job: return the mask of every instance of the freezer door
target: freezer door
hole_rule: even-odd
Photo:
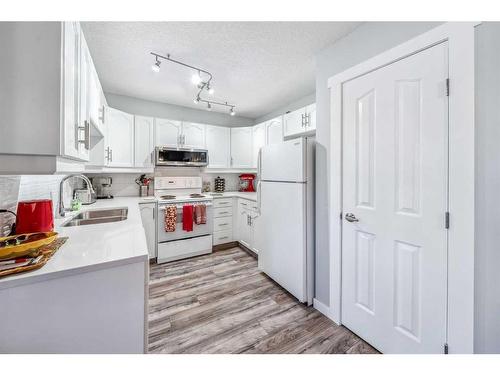
[[[304,182],[307,180],[306,175],[306,152],[307,142],[305,138],[301,138],[266,146],[261,149],[260,172],[260,178],[264,181],[275,181]]]
[[[258,265],[259,269],[270,277],[302,302],[308,302],[306,279],[306,206],[305,204],[306,184],[300,183],[286,183],[261,181],[261,214],[258,218],[258,235],[254,240],[259,249]]]

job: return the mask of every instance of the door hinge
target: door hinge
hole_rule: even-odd
[[[449,98],[450,94],[450,80],[448,77],[446,80],[446,96],[448,96]]]
[[[448,354],[448,345],[446,342],[444,345],[444,354]]]
[[[343,214],[341,211],[339,216],[340,220],[342,220],[343,216]]]
[[[449,229],[450,225],[450,214],[449,212],[445,212],[445,229]]]

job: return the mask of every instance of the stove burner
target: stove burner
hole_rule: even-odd
[[[205,196],[201,194],[195,193],[188,195],[192,198],[204,198]]]
[[[174,195],[164,195],[159,197],[161,198],[159,199],[170,200],[174,199],[177,197]]]

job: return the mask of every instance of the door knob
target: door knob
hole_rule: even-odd
[[[348,222],[359,222],[359,221],[355,216],[354,214],[350,213],[346,213],[345,218]]]

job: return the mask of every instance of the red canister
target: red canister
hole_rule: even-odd
[[[41,199],[39,200],[34,200],[18,202],[17,211],[16,230],[16,234],[40,232],[48,232],[53,231],[54,227],[53,207],[51,199]]]

